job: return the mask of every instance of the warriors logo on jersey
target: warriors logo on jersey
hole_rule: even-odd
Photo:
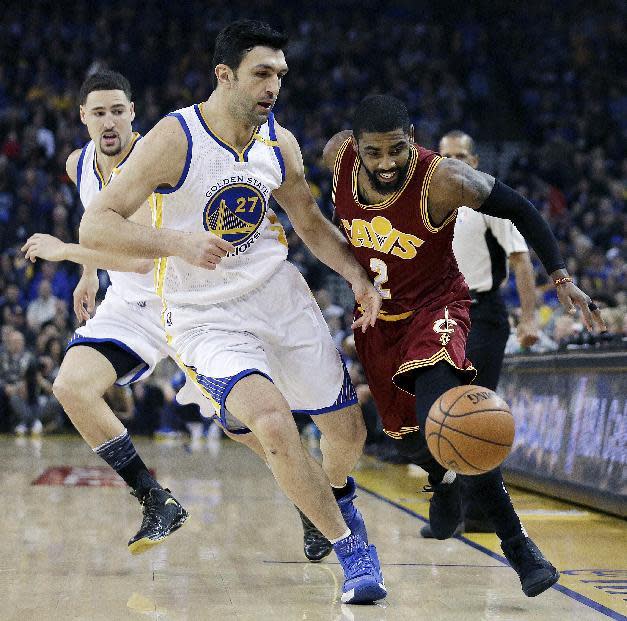
[[[242,176],[240,182],[222,187],[212,195],[204,210],[204,228],[236,246],[235,255],[246,250],[260,235],[259,228],[266,214],[269,191],[263,184],[256,183],[256,187],[250,183],[257,180],[248,177],[247,182],[242,182],[246,179]]]

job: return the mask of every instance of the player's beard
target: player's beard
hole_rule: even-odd
[[[119,154],[122,150],[122,141],[119,135],[118,135],[116,143],[112,146],[106,146],[104,143],[104,137],[101,137],[100,145],[100,149],[103,154],[107,156],[115,156]]]
[[[389,183],[383,182],[378,176],[376,171],[372,173],[364,164],[364,170],[365,170],[370,183],[373,189],[380,194],[384,195],[391,194],[399,190],[404,183],[409,165],[409,157],[403,168],[398,168],[398,173],[395,180]]]

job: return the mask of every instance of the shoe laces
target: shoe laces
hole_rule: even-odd
[[[366,548],[359,548],[353,552],[353,553],[349,559],[348,568],[346,574],[346,578],[349,579],[369,574],[373,575],[376,573],[374,564]]]

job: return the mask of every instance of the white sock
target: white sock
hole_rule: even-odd
[[[455,481],[456,477],[456,472],[451,470],[448,470],[445,474],[442,480],[442,483],[447,484],[449,484]]]
[[[340,489],[346,486],[348,481],[347,482],[347,478],[346,478],[343,484],[339,485],[331,485],[332,488],[336,489]]]
[[[346,538],[350,536],[351,535],[351,531],[348,527],[344,534],[342,534],[339,538],[335,539],[329,539],[330,543],[333,545]]]

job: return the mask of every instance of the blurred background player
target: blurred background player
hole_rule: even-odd
[[[78,319],[87,323],[78,329],[70,342],[53,387],[54,393],[76,428],[93,450],[122,477],[143,506],[144,517],[140,529],[129,541],[129,551],[139,553],[158,543],[184,523],[188,513],[174,497],[155,480],[137,452],[124,425],[105,400],[105,393],[115,384],[124,385],[148,376],[159,362],[169,354],[160,318],[161,302],[154,292],[152,261],[118,256],[111,253],[94,251],[77,244],[67,244],[49,235],[36,234],[30,237],[23,249],[32,262],[38,257],[54,261],[67,260],[83,264],[83,274],[74,292],[74,310]],[[80,88],[80,118],[86,126],[91,139],[84,147],[71,153],[67,160],[66,172],[76,185],[84,208],[88,210],[94,198],[119,171],[141,138],[131,127],[135,114],[128,79],[116,72],[105,70],[89,76]],[[97,267],[108,269],[111,282],[104,300],[91,318],[99,285]],[[134,218],[150,224],[150,207],[145,203]]]
[[[500,292],[501,285],[508,276],[508,266],[514,271],[521,312],[517,327],[517,336],[521,347],[528,348],[537,342],[539,331],[535,316],[536,294],[534,273],[526,242],[511,221],[493,217],[462,206],[458,211],[454,229],[453,250],[459,267],[470,289],[471,303],[470,314],[471,326],[466,347],[466,352],[477,372],[474,384],[496,390],[502,366],[505,348],[510,332],[510,327],[507,309]],[[453,130],[440,139],[439,151],[442,156],[457,159],[477,170],[479,162],[473,139],[463,131]],[[494,528],[483,514],[479,506],[468,493],[464,477],[460,477],[462,500],[462,520],[458,532],[493,532]],[[429,524],[420,530],[422,537],[433,537]]]
[[[378,322],[365,333],[355,330],[355,345],[387,434],[398,441],[399,451],[429,473],[429,491],[433,491],[429,512],[431,529],[439,540],[453,535],[461,519],[460,478],[437,463],[429,453],[424,436],[424,423],[431,405],[448,389],[474,380],[475,370],[466,355],[466,342],[470,326],[468,289],[453,254],[452,243],[457,208],[464,205],[486,214],[512,220],[525,234],[554,282],[560,301],[569,312],[575,312],[578,305],[588,330],[604,327],[598,309],[588,296],[572,283],[549,227],[529,202],[503,183],[454,159],[446,158],[413,144],[413,130],[405,104],[392,96],[378,95],[365,98],[355,112],[352,132],[340,132],[328,142],[322,158],[333,174],[333,195],[337,219],[361,265],[370,272],[383,300]],[[505,555],[518,574],[526,596],[537,596],[555,583],[560,575],[524,531],[498,470],[468,478],[469,490],[493,523]]]

